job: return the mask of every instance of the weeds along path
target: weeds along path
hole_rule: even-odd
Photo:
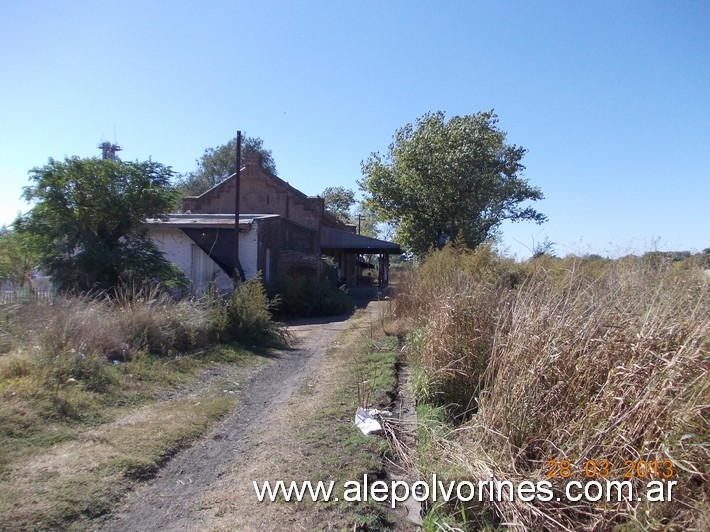
[[[270,444],[262,440],[264,431],[272,426],[274,421],[282,418],[290,400],[303,386],[307,386],[309,377],[321,363],[327,350],[331,347],[335,337],[349,325],[347,320],[323,319],[291,324],[288,329],[293,336],[292,347],[279,352],[278,360],[253,374],[249,384],[240,393],[240,406],[203,439],[171,460],[154,478],[131,493],[114,518],[104,524],[102,530],[113,531],[184,530],[203,529],[209,525],[206,514],[200,511],[200,500],[220,478],[228,472],[231,464],[250,460],[260,446]]]

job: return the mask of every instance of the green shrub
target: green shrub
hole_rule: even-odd
[[[226,302],[212,302],[213,325],[216,331],[218,339],[222,342],[261,341],[283,341],[285,337],[285,331],[282,325],[272,319],[272,304],[261,281],[260,274],[238,286]]]
[[[333,316],[352,312],[354,306],[345,289],[339,288],[329,281],[317,281],[303,277],[298,277],[291,279],[284,278],[278,280],[269,287],[269,293],[275,298],[274,311],[281,316],[294,317]]]

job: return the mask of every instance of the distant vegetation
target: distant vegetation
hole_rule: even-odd
[[[558,259],[544,255],[521,264],[501,257],[484,245],[473,251],[449,246],[428,256],[421,267],[400,281],[394,321],[388,326],[405,332],[409,363],[414,367],[419,420],[418,470],[425,479],[436,473],[441,480],[488,481],[492,478],[514,482],[550,480],[561,501],[476,502],[431,503],[427,520],[434,526],[452,525],[467,529],[519,525],[535,530],[566,528],[573,529],[705,529],[709,521],[707,492],[710,445],[708,438],[708,399],[710,395],[710,280],[707,275],[710,255],[681,256],[659,253],[613,260],[598,257]],[[609,462],[609,480],[624,480],[628,461],[673,464],[672,480],[677,481],[671,502],[566,502],[562,490],[565,479],[550,477],[550,460],[569,460],[576,480],[585,480],[584,468],[589,460]],[[641,470],[646,477],[632,479],[636,487],[661,477]]]
[[[324,200],[325,207],[326,211],[340,220],[345,223],[351,224],[356,226],[359,234],[366,236],[375,238],[386,237],[385,233],[387,228],[380,226],[379,221],[375,213],[370,207],[366,201],[356,201],[354,191],[341,186],[335,187],[326,187],[320,195]]]

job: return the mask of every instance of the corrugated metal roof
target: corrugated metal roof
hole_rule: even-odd
[[[334,249],[346,250],[361,253],[377,253],[394,254],[401,253],[401,249],[399,245],[394,243],[360,235],[346,231],[336,229],[327,227],[321,227],[321,249]]]
[[[357,253],[374,253],[397,254],[402,252],[400,246],[394,243],[360,235],[350,232],[321,225],[321,234],[320,249],[325,250],[345,250]],[[169,226],[183,228],[197,227],[210,228],[225,228],[234,227],[234,216],[227,214],[171,214],[162,219],[157,218],[147,219],[145,224],[151,226]],[[241,214],[239,218],[240,226],[247,226],[258,220],[272,218],[279,218],[279,215],[271,214]]]
[[[165,225],[183,227],[217,227],[234,226],[234,215],[224,214],[170,214],[163,218],[152,218],[146,220],[145,224],[156,226]],[[256,220],[270,218],[276,218],[280,215],[270,214],[240,214],[239,219],[240,225],[245,224],[250,224]]]

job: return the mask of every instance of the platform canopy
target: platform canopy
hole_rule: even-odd
[[[339,250],[352,253],[365,254],[401,254],[402,250],[398,244],[345,231],[328,227],[322,227],[320,245],[322,252]]]

